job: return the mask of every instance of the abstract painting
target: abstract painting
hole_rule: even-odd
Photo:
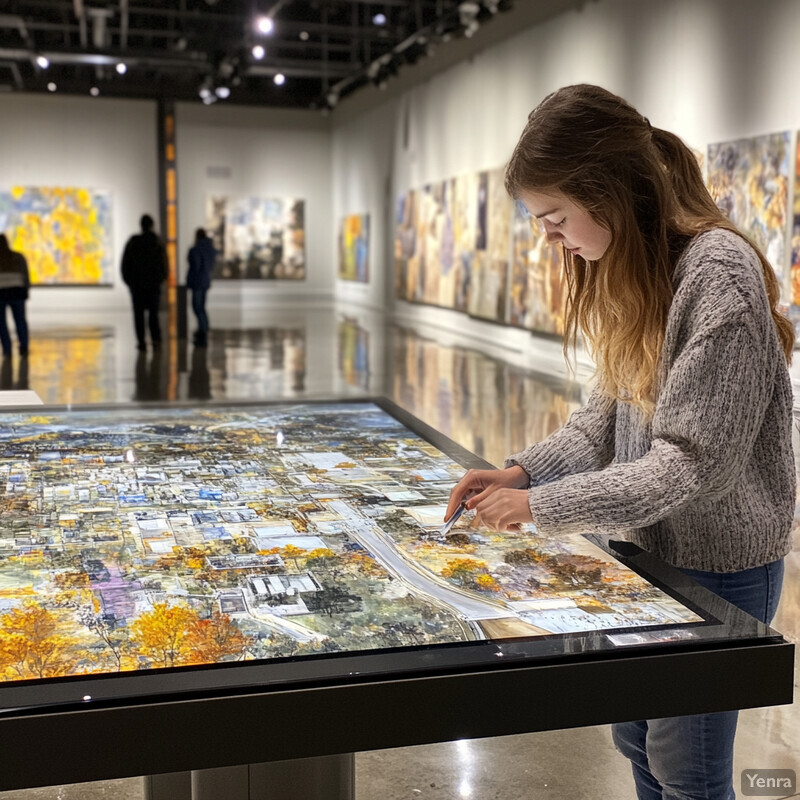
[[[679,625],[701,621],[696,614],[583,538],[543,539],[531,529],[509,536],[482,529],[464,517],[446,537],[439,532],[449,491],[464,469],[373,403],[227,407],[122,409],[5,415],[0,423],[4,524],[0,533],[0,680],[9,681],[401,647],[524,636]]]
[[[111,196],[108,191],[74,187],[30,187],[16,186],[0,192],[0,231],[5,232],[12,249],[21,252],[27,260],[32,285],[83,285],[100,286],[113,284]]]
[[[521,202],[516,201],[512,229],[512,265],[509,292],[509,321],[511,325],[522,327],[537,332],[563,336],[564,318],[565,290],[560,248],[550,245],[543,230]]]
[[[513,212],[513,203],[504,188],[504,169],[497,169],[481,175],[481,190],[486,196],[486,214],[478,220],[487,219],[487,227],[485,249],[477,251],[471,277],[468,310],[472,316],[505,323],[508,282],[511,220]]]
[[[794,326],[797,339],[796,346],[800,346],[800,138],[799,136],[795,154],[794,194],[791,245],[790,272],[789,306],[788,315]]]
[[[444,181],[428,185],[418,194],[419,202],[419,210],[416,239],[419,264],[419,278],[421,285],[416,293],[424,303],[450,308],[454,306],[455,291],[454,287],[455,273],[453,269],[453,231],[451,210],[452,198],[452,186],[450,181]]]
[[[369,283],[369,256],[370,238],[369,215],[349,215],[342,220],[339,235],[339,266],[338,275],[340,279],[365,283]]]
[[[774,269],[780,283],[782,298],[789,300],[789,290],[785,260],[785,238],[788,210],[788,190],[790,177],[790,132],[783,132],[708,146],[707,181],[709,189],[716,203],[741,230],[752,238],[761,249]]]
[[[271,280],[275,279],[304,280],[306,275],[304,201],[296,199],[208,196],[206,204],[206,228],[218,253],[213,274],[214,279],[242,279]]]
[[[410,192],[398,198],[395,241],[396,293],[398,298],[466,312],[482,318],[504,321],[507,283],[511,204],[503,189],[503,170],[467,174],[427,185],[422,190]]]
[[[418,207],[416,191],[412,190],[407,193],[399,196],[396,205],[394,251],[395,275],[395,296],[399,299],[412,301],[419,300],[419,288],[420,284],[418,277],[420,271],[417,244]]]

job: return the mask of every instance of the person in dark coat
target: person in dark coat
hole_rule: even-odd
[[[186,281],[187,286],[192,292],[192,308],[197,320],[198,328],[194,336],[194,344],[200,347],[206,347],[209,327],[209,322],[205,307],[207,293],[210,287],[216,254],[212,239],[208,236],[203,228],[198,228],[196,232],[195,243],[188,253],[189,268]]]
[[[138,350],[142,351],[146,350],[145,337],[145,311],[148,316],[148,326],[153,347],[159,347],[161,340],[161,334],[158,314],[159,308],[161,285],[167,277],[167,258],[165,248],[153,229],[154,225],[153,218],[146,214],[140,219],[141,233],[131,237],[125,247],[122,262],[122,276],[131,293]]]
[[[5,235],[0,233],[0,340],[4,357],[10,357],[12,352],[10,337],[6,321],[6,307],[11,307],[19,343],[20,356],[28,357],[28,328],[26,318],[25,304],[28,298],[30,281],[27,261],[21,253],[12,250]]]

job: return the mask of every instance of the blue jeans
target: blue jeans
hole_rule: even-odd
[[[739,711],[706,714],[612,724],[612,734],[616,748],[632,762],[633,775],[639,800],[735,800],[732,782],[734,740]],[[760,567],[732,573],[718,573],[683,569],[684,573],[702,585],[763,622],[769,623],[775,614],[780,596],[785,565],[782,559]]]
[[[19,342],[19,347],[21,355],[27,355],[28,349],[28,329],[25,310],[25,300],[21,299],[17,300],[6,300],[0,301],[0,344],[2,344],[2,350],[4,355],[11,355],[11,342],[6,319],[6,306],[10,307],[12,312]]]
[[[201,289],[197,288],[192,290],[192,308],[198,323],[198,334],[200,338],[205,338],[209,329],[209,323],[207,314],[205,308],[207,289]]]

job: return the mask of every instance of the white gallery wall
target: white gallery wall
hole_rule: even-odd
[[[506,164],[528,115],[547,94],[563,85],[582,82],[598,83],[630,101],[657,126],[675,131],[691,146],[702,151],[711,143],[800,128],[800,104],[795,99],[796,44],[800,39],[800,1],[772,0],[756,4],[745,0],[595,0],[484,50],[364,114],[350,115],[345,101],[333,112],[333,149],[342,162],[372,161],[373,168],[361,162],[358,170],[337,170],[333,188],[336,206],[359,190],[349,184],[371,174],[371,194],[378,194],[387,150],[392,150],[392,203],[400,193],[437,181]],[[544,369],[562,369],[561,343],[470,318],[463,313],[397,301],[394,311],[400,318],[428,324],[517,352],[520,363]],[[380,262],[382,249],[373,247],[373,271],[391,284],[394,270],[390,259]],[[365,148],[364,138],[390,124],[394,129],[385,134],[382,148],[372,139]]]
[[[208,299],[209,308],[237,305],[244,315],[251,315],[267,304],[330,299],[333,294],[335,268],[334,229],[331,205],[331,140],[328,121],[318,113],[241,107],[220,104],[209,107],[199,104],[179,103],[176,108],[176,134],[178,185],[178,282],[183,283],[188,269],[186,255],[193,242],[196,228],[206,226],[206,198],[216,195],[304,199],[305,205],[306,280],[301,281],[278,280],[215,281]]]
[[[391,263],[393,235],[394,202],[392,188],[394,140],[397,131],[396,106],[391,104],[360,116],[351,122],[345,122],[332,137],[333,200],[332,205],[336,248],[333,267],[336,278],[336,296],[345,306],[358,304],[381,308],[391,304],[391,297],[386,293],[393,291],[392,272],[384,266]],[[369,283],[338,279],[339,252],[338,241],[343,218],[355,214],[369,214]]]
[[[6,189],[12,186],[49,187],[79,187],[110,191],[111,196],[112,232],[112,287],[34,287],[27,307],[32,317],[44,316],[54,310],[82,315],[86,313],[130,308],[129,293],[120,276],[120,256],[128,237],[139,230],[139,217],[146,212],[158,220],[159,202],[156,134],[156,106],[155,102],[54,96],[38,94],[5,94],[0,97],[0,188]]]

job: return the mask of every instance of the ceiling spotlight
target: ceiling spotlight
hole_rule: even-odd
[[[387,22],[387,18],[385,14],[381,13],[378,13],[373,16],[372,23],[377,26],[384,26]]]
[[[262,60],[265,56],[266,52],[264,47],[260,45],[255,45],[252,49],[252,53],[253,57],[257,60]]]
[[[310,37],[309,33],[308,32],[304,30],[299,33],[299,37],[301,41],[307,41]]]
[[[42,55],[36,56],[36,62],[39,67],[43,69],[47,69],[50,64],[49,59]]]
[[[339,100],[339,96],[338,92],[333,91],[329,91],[326,95],[326,100],[329,108],[334,108],[337,104]]]
[[[227,99],[231,93],[231,89],[228,87],[223,85],[216,87],[215,92],[216,96],[221,99]]]
[[[258,18],[256,25],[257,30],[262,34],[267,35],[271,34],[274,29],[274,22],[272,18],[268,16],[263,16]]]
[[[278,73],[274,75],[273,81],[276,85],[280,86],[284,85],[286,81],[286,76],[282,73]]]
[[[89,91],[90,95],[94,97],[96,97],[100,94],[98,87],[94,86],[92,86]]]
[[[127,65],[123,62],[119,62],[116,66],[116,70],[118,74],[123,75],[127,72]]]
[[[57,91],[57,84],[53,82],[48,82],[47,87],[48,91],[53,92]]]
[[[199,90],[199,96],[204,100],[208,99],[213,95],[211,89],[204,85]]]

